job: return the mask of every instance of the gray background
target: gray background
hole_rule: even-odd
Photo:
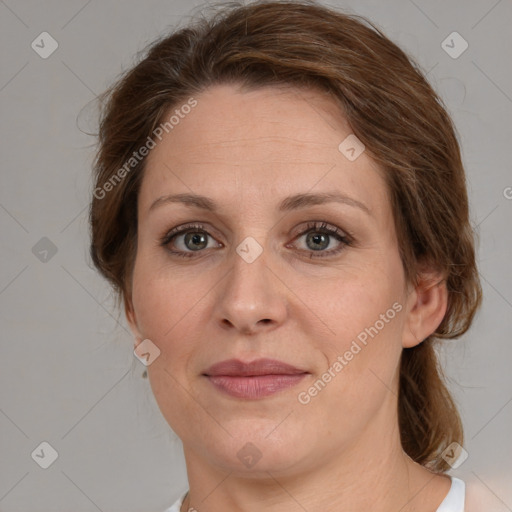
[[[96,110],[88,104],[123,70],[133,65],[135,55],[158,35],[185,21],[198,2],[175,1],[58,1],[0,0],[0,104],[2,112],[0,214],[1,230],[0,307],[2,346],[0,365],[0,511],[44,511],[163,511],[187,486],[181,446],[161,416],[140,362],[132,356],[133,341],[123,316],[116,314],[108,285],[93,271],[88,254],[87,208],[92,188],[91,171],[94,138],[83,132],[95,132]],[[473,223],[480,231],[479,262],[485,298],[472,330],[459,341],[448,343],[442,357],[465,424],[468,459],[450,474],[479,483],[490,505],[487,510],[512,511],[512,410],[511,337],[512,295],[511,250],[512,190],[510,121],[512,114],[511,32],[512,6],[511,0],[449,1],[404,0],[339,2],[332,4],[369,17],[418,61],[449,107],[459,131],[468,177]],[[30,455],[45,440],[58,451],[58,459],[47,469],[40,468]],[[51,56],[43,60],[30,46],[43,30],[49,32],[59,46]],[[470,44],[457,59],[448,55],[440,43],[455,30]],[[41,252],[50,247],[47,236],[58,252]]]

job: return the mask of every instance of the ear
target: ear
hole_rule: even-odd
[[[447,309],[448,295],[445,278],[441,273],[433,271],[423,271],[418,276],[417,283],[411,286],[407,303],[407,315],[404,328],[402,344],[404,348],[408,348],[418,345],[436,330],[444,318]]]
[[[132,302],[130,297],[124,299],[124,305],[125,313],[127,320],[129,326],[134,336],[135,340],[134,346],[137,347],[141,343],[144,338],[141,333],[138,326],[135,313]]]

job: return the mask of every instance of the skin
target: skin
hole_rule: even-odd
[[[162,352],[148,368],[149,381],[162,414],[183,442],[190,492],[181,510],[214,511],[323,511],[328,510],[390,512],[435,511],[451,487],[448,476],[436,475],[411,460],[401,449],[397,416],[399,361],[402,349],[416,345],[435,330],[446,312],[447,292],[441,275],[426,268],[415,287],[405,281],[388,193],[381,170],[365,151],[354,161],[349,161],[337,147],[352,131],[330,98],[313,91],[268,87],[244,92],[236,85],[217,85],[196,96],[198,105],[149,153],[138,204],[138,247],[132,279],[132,295],[126,299],[126,314],[137,343],[149,338]],[[263,357],[275,358],[310,372],[298,386],[255,401],[239,399],[218,392],[202,374],[211,364],[233,358],[249,361]],[[308,390],[349,347],[357,335],[376,322],[396,302],[403,307],[306,406],[298,402],[298,393]],[[335,191],[363,203],[369,212],[349,204],[331,202],[279,213],[279,201],[292,194]],[[209,245],[199,250],[181,234],[165,248],[159,241],[172,228],[192,222],[203,223]],[[192,193],[205,195],[220,205],[216,213],[171,201],[149,210],[155,200],[170,193]],[[353,240],[346,245],[330,235],[321,251],[307,237],[308,221],[328,222]],[[250,264],[234,250],[247,236],[256,239],[264,252]],[[253,467],[246,467],[236,455],[250,441],[262,456]],[[190,259],[170,254],[169,249],[193,253]],[[341,246],[341,252],[323,257],[317,256]]]

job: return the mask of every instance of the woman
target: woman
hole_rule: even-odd
[[[147,364],[150,383],[161,412],[183,442],[190,490],[166,511],[344,510],[456,512],[464,510],[464,481],[444,474],[463,452],[463,431],[458,411],[444,383],[434,348],[441,339],[458,337],[468,329],[481,299],[462,163],[454,127],[442,103],[414,63],[369,21],[308,2],[259,2],[222,8],[214,17],[201,19],[155,43],[143,59],[106,93],[95,170],[96,183],[90,213],[92,235],[91,252],[96,267],[113,284],[135,337],[135,353]]]

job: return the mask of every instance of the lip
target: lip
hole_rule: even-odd
[[[263,398],[297,385],[309,372],[277,360],[264,358],[247,363],[237,359],[230,359],[213,365],[203,373],[215,388],[227,394],[237,398],[252,399]]]

